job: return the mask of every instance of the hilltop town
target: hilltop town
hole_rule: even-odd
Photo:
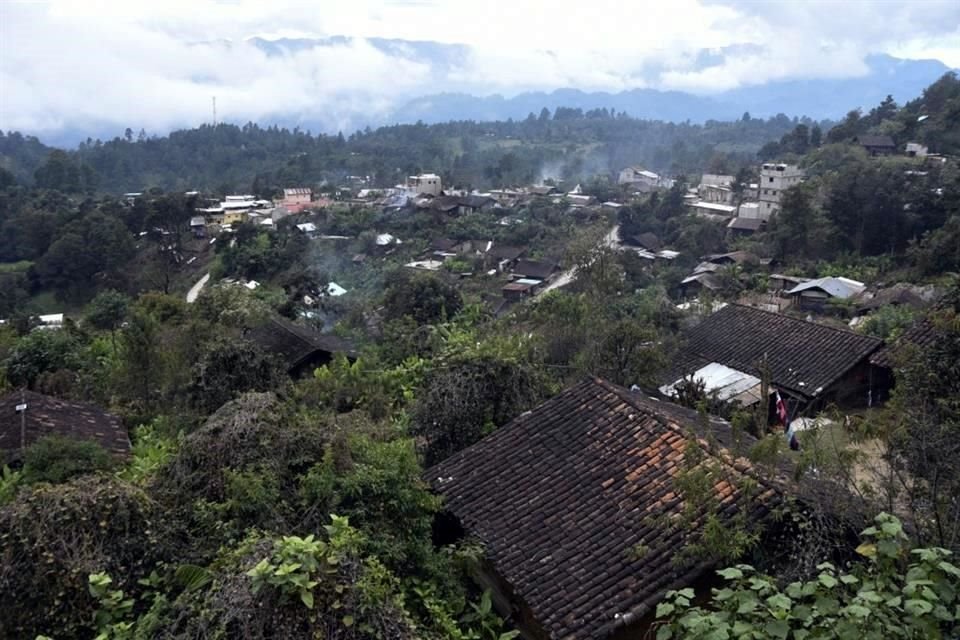
[[[127,135],[64,152],[12,131],[0,138],[0,638],[349,638],[456,639],[957,637],[960,532],[960,79],[949,73],[906,105],[887,101],[837,122],[782,118],[693,125],[646,122],[608,111],[562,108],[515,122],[395,126],[336,136],[223,124],[157,137]]]

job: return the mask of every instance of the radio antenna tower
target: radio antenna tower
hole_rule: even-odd
[[[213,126],[216,127],[217,125],[216,101],[216,96],[212,96],[212,106],[213,122]]]

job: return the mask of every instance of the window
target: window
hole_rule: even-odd
[[[772,176],[768,178],[768,180],[771,184],[774,180],[774,179]]]

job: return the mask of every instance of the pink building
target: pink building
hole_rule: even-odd
[[[284,190],[283,200],[279,204],[293,213],[298,212],[311,205],[312,190],[308,188],[290,188]]]

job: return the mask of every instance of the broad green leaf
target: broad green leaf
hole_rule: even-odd
[[[670,626],[666,625],[661,625],[658,629],[656,636],[656,640],[670,640],[673,636],[673,630]]]
[[[768,622],[763,629],[768,637],[784,639],[788,637],[790,630],[789,624],[785,621],[779,620]]]
[[[300,591],[300,597],[302,602],[308,609],[312,609],[314,605],[314,597],[312,591]]]
[[[904,602],[904,609],[908,614],[916,616],[921,616],[931,612],[933,609],[933,605],[924,600],[916,599],[909,599]]]
[[[718,570],[717,573],[722,577],[728,580],[738,579],[743,577],[743,572],[739,569],[732,567],[724,569]]]
[[[789,610],[793,604],[791,599],[785,595],[778,593],[766,599],[767,604],[771,607],[780,609]]]

